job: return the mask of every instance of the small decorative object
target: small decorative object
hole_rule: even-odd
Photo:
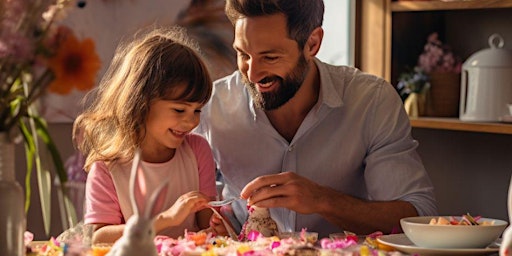
[[[400,95],[404,101],[404,106],[409,116],[415,118],[419,116],[423,116],[425,112],[426,94],[430,86],[428,78],[425,74],[419,67],[415,67],[414,69],[408,72],[401,74],[398,82],[397,89]]]
[[[249,216],[247,220],[242,227],[241,232],[239,236],[239,240],[242,241],[250,239],[251,232],[256,231],[265,237],[270,237],[279,235],[279,231],[276,222],[271,218],[269,209],[260,207],[254,205],[249,207],[248,212],[249,212]]]
[[[397,89],[404,101],[404,105],[410,117],[425,116],[433,116],[446,117],[457,116],[458,112],[460,93],[460,81],[461,61],[454,55],[449,46],[443,44],[438,38],[438,34],[434,32],[428,38],[421,55],[419,56],[417,64],[412,71],[406,71],[400,75]]]
[[[45,1],[11,0],[9,1],[0,1],[0,133],[4,134],[7,141],[13,142],[24,141],[26,151],[27,167],[26,176],[29,181],[33,167],[36,171],[44,226],[47,235],[49,233],[51,216],[50,203],[51,175],[54,171],[61,180],[61,184],[65,184],[66,176],[60,155],[48,132],[46,122],[38,113],[38,101],[50,86],[52,90],[61,91],[66,89],[60,86],[72,86],[82,88],[89,86],[94,86],[94,78],[99,68],[99,58],[95,54],[93,41],[82,43],[74,38],[72,31],[68,28],[58,25],[58,21],[65,16],[65,10],[72,0],[51,0]],[[42,160],[40,156],[44,149],[39,143],[45,144],[53,161],[54,167]],[[25,212],[29,209],[31,192],[30,183],[25,186]],[[8,220],[1,218],[0,223],[8,223],[17,226],[13,219]],[[69,79],[70,74],[80,74],[80,76]],[[84,59],[84,52],[89,53],[94,52]],[[66,83],[62,83],[61,79],[67,79]],[[84,81],[93,83],[81,83]]]
[[[458,116],[459,111],[460,89],[460,75],[462,63],[458,57],[456,57],[448,45],[442,43],[438,37],[438,33],[434,32],[428,38],[423,52],[419,57],[418,62],[418,66],[429,78],[430,86],[426,101],[427,106],[426,111],[426,116],[453,117]]]

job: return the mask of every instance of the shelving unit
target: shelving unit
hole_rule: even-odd
[[[502,32],[506,42],[512,42],[512,33],[510,29],[512,25],[512,0],[443,0],[419,1],[365,0],[361,5],[361,32],[360,66],[363,71],[369,72],[385,78],[393,84],[397,83],[398,76],[406,66],[413,67],[422,50],[428,35],[434,31],[439,32],[442,40],[453,48],[463,60],[478,50],[488,47],[487,38],[494,31]],[[422,128],[448,130],[505,134],[512,135],[512,124],[500,123],[483,123],[463,122],[456,118],[440,118],[423,117],[411,120],[412,127]],[[478,37],[479,33],[485,36]]]
[[[488,47],[487,40],[492,33],[501,33],[505,40],[505,47],[512,50],[512,0],[403,1],[379,0],[359,0],[359,26],[357,31],[361,31],[358,46],[356,64],[362,70],[385,78],[393,84],[405,64],[414,64],[432,30],[438,31],[443,42],[449,44],[464,60],[472,53]],[[507,219],[506,199],[510,178],[510,145],[512,145],[512,124],[493,122],[470,122],[462,121],[457,118],[423,117],[409,120],[413,128],[411,134],[419,143],[417,150],[434,185],[439,214],[456,215],[462,212],[477,212],[483,216],[491,216]]]
[[[457,0],[452,1],[448,0],[449,1],[403,1],[391,2],[391,12],[410,11],[424,11],[447,10],[477,9],[507,8],[512,7],[512,1],[508,0],[461,0],[457,1]]]
[[[475,132],[490,133],[501,134],[507,134],[512,135],[512,124],[502,123],[495,123],[473,122],[460,121],[459,119],[455,118],[432,118],[424,117],[422,118],[411,118],[410,122],[412,127],[419,128],[437,129],[446,130],[462,131]]]

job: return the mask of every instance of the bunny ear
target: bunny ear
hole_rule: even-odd
[[[141,154],[140,149],[137,149],[134,156],[131,173],[130,180],[130,198],[134,215],[138,215],[142,214],[144,209],[145,203],[144,196],[146,193],[146,183],[144,175],[144,170],[141,164],[140,155]]]
[[[163,210],[169,184],[168,179],[166,179],[163,183],[159,185],[157,189],[153,192],[150,198],[144,213],[144,216],[148,219],[152,219],[157,215]]]

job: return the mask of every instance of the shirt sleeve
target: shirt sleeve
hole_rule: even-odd
[[[403,200],[412,203],[420,215],[437,215],[437,208],[432,184],[420,158],[416,151],[418,142],[412,138],[409,120],[398,96],[391,86],[384,84],[377,96],[379,104],[374,105],[374,122],[366,128],[373,130],[371,138],[367,138],[371,146],[368,151],[366,159],[365,178],[371,200]]]
[[[196,157],[198,165],[199,184],[200,190],[204,194],[213,198],[217,196],[216,184],[215,179],[215,164],[212,153],[211,149],[208,143],[204,138],[196,134],[192,134],[194,135],[188,136],[188,141]]]
[[[122,224],[126,221],[124,221],[112,177],[105,163],[101,162],[94,162],[92,165],[87,177],[86,186],[86,193],[85,204],[86,212],[84,218],[84,223],[87,224]]]

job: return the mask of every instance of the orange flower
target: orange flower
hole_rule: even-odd
[[[96,75],[101,66],[101,61],[95,50],[95,45],[93,40],[89,38],[79,41],[70,30],[64,37],[58,48],[56,55],[48,60],[48,65],[55,75],[55,79],[49,85],[48,90],[51,92],[63,95],[71,92],[73,87],[81,91],[86,91],[92,89],[95,85],[96,79]]]

